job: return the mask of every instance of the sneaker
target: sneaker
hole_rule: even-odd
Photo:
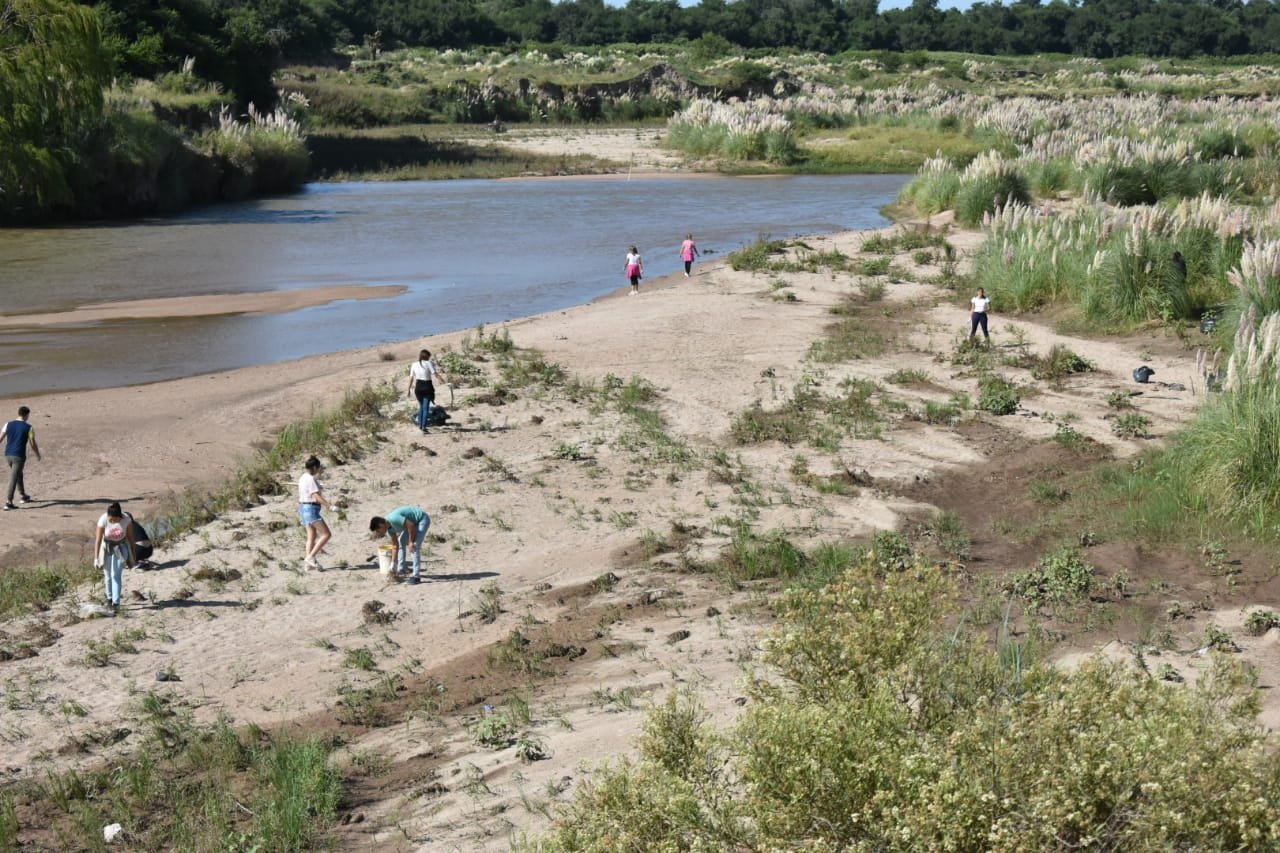
[[[14,510],[18,509],[14,503],[10,502],[6,502],[4,506],[4,511]]]
[[[408,585],[417,585],[421,582],[419,576],[410,576],[405,579],[404,583]]]
[[[20,497],[21,503],[29,503],[34,499],[30,495],[24,494]]]
[[[316,560],[312,557],[306,557],[304,560],[304,566],[310,570],[318,568],[318,564]]]

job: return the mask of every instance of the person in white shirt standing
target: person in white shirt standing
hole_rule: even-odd
[[[980,326],[985,340],[989,343],[988,322],[988,314],[990,310],[991,300],[987,297],[983,288],[979,288],[975,297],[971,301],[971,326],[970,341],[974,338]]]
[[[323,494],[320,485],[316,479],[323,467],[319,459],[312,455],[304,464],[305,471],[298,481],[300,519],[306,530],[306,549],[304,563],[307,570],[322,570],[317,558],[323,548],[331,538],[331,533],[321,515],[321,506],[331,508],[330,504]]]
[[[434,378],[438,376],[443,380],[443,375],[432,359],[430,350],[422,349],[416,362],[410,366],[407,396],[416,397],[419,404],[419,410],[416,422],[422,432],[427,434],[431,409],[434,404],[435,394]]]

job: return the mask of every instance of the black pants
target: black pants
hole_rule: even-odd
[[[989,340],[987,314],[984,312],[977,312],[975,311],[971,313],[971,331],[970,338],[974,337],[980,326],[985,339]]]

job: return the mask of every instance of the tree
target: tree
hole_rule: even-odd
[[[90,9],[69,0],[0,0],[0,220],[41,212],[71,201],[70,177],[89,138],[101,121],[103,106],[103,87],[107,79],[107,65],[98,16]]]

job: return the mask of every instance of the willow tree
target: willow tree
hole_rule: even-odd
[[[0,0],[0,219],[21,220],[37,217],[72,200],[71,177],[91,136],[101,123],[106,66],[98,16],[89,8],[69,0]]]

